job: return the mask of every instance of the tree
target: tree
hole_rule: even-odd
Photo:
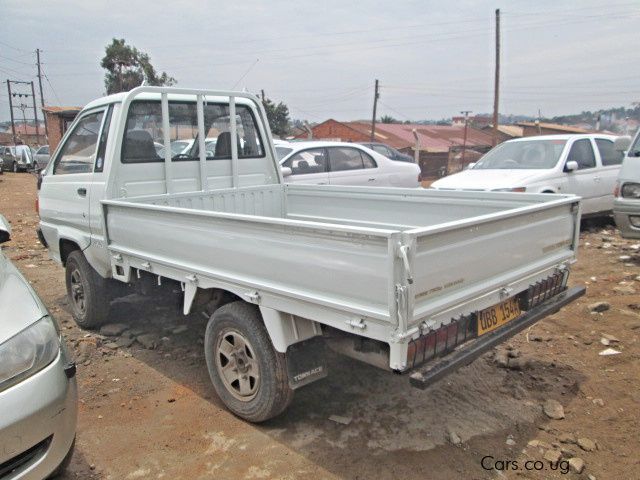
[[[265,97],[263,103],[271,130],[274,135],[281,136],[288,135],[290,124],[288,107],[283,102],[279,102],[277,105],[271,100]]]
[[[105,48],[105,55],[101,61],[101,67],[106,70],[104,82],[107,94],[117,93],[130,90],[141,85],[145,79],[147,85],[158,86],[170,86],[175,84],[176,80],[165,72],[159,74],[152,65],[149,55],[136,49],[135,47],[127,45],[124,39],[113,38],[112,43]]]
[[[380,119],[381,123],[386,124],[398,123],[398,121],[394,118],[391,116],[387,115],[383,115]]]

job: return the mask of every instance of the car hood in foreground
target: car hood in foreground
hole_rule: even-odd
[[[26,280],[0,250],[0,343],[2,343],[32,324],[47,314],[47,310]]]
[[[522,187],[530,184],[541,178],[548,176],[552,170],[526,169],[470,169],[462,172],[445,177],[433,183],[431,187],[435,188],[450,189],[491,190]]]

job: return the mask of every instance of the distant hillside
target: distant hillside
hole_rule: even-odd
[[[622,133],[625,133],[628,124],[633,131],[640,122],[640,102],[632,108],[619,107],[595,111],[584,111],[579,114],[557,116],[550,119],[550,122],[575,125],[586,124],[595,127],[598,121],[600,121],[600,129],[604,129]]]

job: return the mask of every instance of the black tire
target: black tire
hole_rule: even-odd
[[[81,251],[77,250],[69,254],[66,263],[65,277],[69,304],[75,321],[82,329],[95,329],[107,321],[108,317],[111,298],[106,279],[102,278],[90,265]]]
[[[208,322],[205,337],[205,355],[210,378],[219,397],[231,412],[248,421],[257,423],[271,419],[284,411],[293,399],[293,390],[289,387],[285,355],[276,351],[271,342],[257,307],[242,301],[237,301],[225,305],[216,310]],[[228,343],[231,338],[235,342],[230,345],[238,347],[231,355],[234,360],[227,360],[235,375],[242,376],[252,393],[243,396],[240,385],[236,389],[222,373],[225,356],[221,345],[224,340]],[[254,384],[250,383],[252,373],[258,377]],[[241,336],[246,344],[238,341]],[[239,368],[243,366],[247,368],[244,372]],[[244,357],[244,364],[240,361]]]
[[[75,437],[69,450],[60,464],[50,475],[47,480],[52,480],[58,477],[65,472],[68,467],[70,463],[75,449],[75,444],[76,440]]]

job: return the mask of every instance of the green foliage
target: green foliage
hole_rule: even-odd
[[[290,129],[289,111],[287,105],[280,101],[277,105],[269,99],[265,97],[263,103],[267,116],[270,128],[271,128],[272,134],[281,137],[287,135]]]
[[[101,61],[101,67],[105,69],[105,86],[107,94],[117,93],[130,90],[141,85],[144,79],[147,85],[158,86],[170,86],[175,84],[176,80],[165,72],[158,73],[152,65],[149,55],[136,49],[135,47],[127,45],[124,39],[113,38],[112,43],[105,48],[105,55]]]
[[[398,123],[400,122],[391,116],[387,115],[383,115],[380,119],[380,122],[384,124],[389,124]]]

